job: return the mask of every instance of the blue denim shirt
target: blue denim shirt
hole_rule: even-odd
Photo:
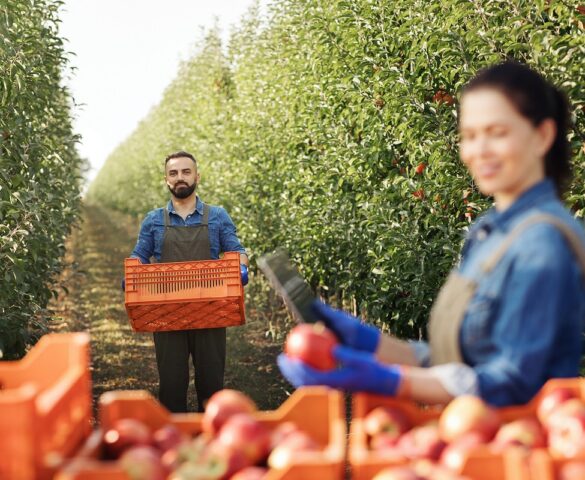
[[[212,259],[218,259],[220,254],[224,252],[235,251],[245,254],[246,252],[236,234],[236,227],[224,208],[216,206],[209,206],[208,228],[211,253]],[[132,252],[131,257],[139,258],[142,263],[150,263],[151,255],[160,262],[164,231],[164,217],[163,208],[159,208],[149,212],[142,223],[136,246]],[[195,211],[189,214],[185,220],[177,214],[170,200],[167,205],[171,225],[180,226],[199,225],[202,220],[204,203],[197,197]]]
[[[516,224],[537,213],[549,213],[563,221],[574,230],[585,245],[585,232],[582,226],[563,205],[556,195],[555,187],[550,180],[544,180],[528,190],[507,209],[500,213],[493,207],[477,220],[470,229],[463,247],[458,271],[461,276],[476,280],[478,287],[469,305],[460,330],[460,347],[465,364],[471,367],[476,387],[480,396],[493,405],[500,406],[527,403],[550,377],[578,377],[582,351],[583,334],[585,323],[585,289],[582,272],[575,255],[561,232],[552,225],[543,223],[531,226],[518,237],[497,265],[488,275],[480,274],[480,266],[492,253]],[[459,381],[471,383],[463,368],[442,370],[451,374],[451,384]]]

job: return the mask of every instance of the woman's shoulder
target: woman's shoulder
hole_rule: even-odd
[[[525,223],[526,227],[520,233],[512,248],[525,261],[545,261],[549,259],[556,262],[567,261],[573,261],[578,249],[585,253],[585,229],[581,220],[574,217],[570,211],[559,202],[545,205],[526,212],[514,221],[511,230],[530,220],[536,223]],[[572,242],[569,237],[570,236],[577,241]],[[562,227],[568,227],[567,231]]]

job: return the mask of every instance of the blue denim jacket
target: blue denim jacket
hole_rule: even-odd
[[[527,191],[505,211],[499,212],[493,208],[480,217],[470,228],[462,250],[458,271],[462,276],[476,280],[478,287],[469,305],[460,330],[460,348],[466,367],[443,368],[439,373],[454,394],[458,394],[458,385],[473,385],[479,395],[493,405],[500,406],[527,403],[550,377],[578,377],[582,351],[583,332],[585,325],[585,289],[583,273],[572,250],[560,231],[550,224],[537,224],[523,232],[488,276],[480,274],[480,266],[493,252],[515,225],[536,213],[549,213],[563,221],[574,230],[585,245],[585,232],[582,226],[561,203],[550,180],[544,180]],[[423,346],[416,341],[413,346],[418,357],[424,362],[428,357],[428,345],[425,356]]]
[[[236,227],[224,208],[216,206],[210,206],[208,222],[209,238],[212,259],[218,259],[221,252],[235,251],[245,254],[246,252],[236,234]],[[132,252],[131,257],[139,258],[142,263],[150,263],[151,255],[160,262],[164,230],[164,223],[163,208],[159,208],[149,212],[142,223],[136,246]],[[185,220],[175,211],[171,200],[167,203],[171,225],[176,226],[185,226],[201,224],[204,204],[198,196],[195,211],[187,216]]]

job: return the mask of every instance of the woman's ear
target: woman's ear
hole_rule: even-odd
[[[538,147],[539,152],[542,156],[546,155],[552,146],[556,138],[557,130],[555,121],[551,118],[546,118],[538,125],[537,130],[538,136],[540,140]]]

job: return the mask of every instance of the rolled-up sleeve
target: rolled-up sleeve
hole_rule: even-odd
[[[517,246],[502,292],[501,299],[491,333],[495,351],[487,361],[478,363],[474,368],[477,375],[479,390],[482,397],[491,404],[499,406],[525,403],[535,395],[546,379],[547,367],[553,361],[556,349],[574,349],[575,365],[578,364],[582,325],[574,310],[582,303],[579,299],[582,294],[574,259],[560,233],[551,226],[545,225],[532,228],[530,234],[522,237],[521,245]]]
[[[241,244],[237,234],[235,225],[225,209],[220,207],[218,210],[218,214],[220,229],[219,233],[220,239],[220,248],[222,252],[238,252],[246,255],[246,250]]]
[[[137,242],[130,256],[134,258],[138,258],[144,265],[150,263],[150,259],[154,252],[153,214],[148,214],[142,223],[139,233]]]

